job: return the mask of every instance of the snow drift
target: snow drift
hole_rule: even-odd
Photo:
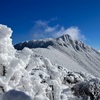
[[[99,77],[100,53],[90,47],[79,41],[75,40],[73,41],[69,35],[65,35],[56,39],[51,39],[35,41],[29,41],[15,45],[17,46],[14,47],[21,50],[17,50],[13,47],[11,38],[10,38],[12,34],[12,30],[6,26],[4,25],[0,25],[0,96],[3,100],[7,100],[8,97],[12,98],[9,100],[16,100],[16,96],[14,96],[14,92],[17,95],[13,89],[17,91],[23,91],[21,92],[19,97],[22,97],[18,100],[23,100],[23,92],[27,95],[29,95],[32,99],[33,100],[80,100],[85,98],[92,97],[86,93],[85,94],[84,96],[78,93],[83,83],[81,82],[85,82],[83,87],[91,85],[90,82],[93,78],[94,80],[96,75],[97,76]],[[93,85],[92,92],[90,91],[93,95],[94,98],[100,98],[94,94],[100,95],[97,93],[100,92],[98,88],[96,93],[95,89],[96,87],[97,86]],[[92,83],[97,85],[98,87],[100,84],[99,80],[97,81],[93,81]],[[86,89],[90,90],[90,86]],[[82,86],[83,91],[85,90]],[[33,49],[28,49],[31,48]]]

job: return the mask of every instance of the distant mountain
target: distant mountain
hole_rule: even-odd
[[[81,42],[82,41],[76,40],[72,40],[72,38],[68,35],[67,34],[60,37],[56,38],[51,38],[45,39],[35,40],[27,41],[17,44],[14,46],[17,50],[21,50],[25,47],[32,48],[48,48],[46,47],[51,46],[57,48],[60,46],[64,46],[67,47],[72,46],[73,48],[74,49],[79,51],[84,50],[92,48],[88,46]]]
[[[91,47],[78,40],[72,40],[72,38],[68,35],[64,35],[62,36],[57,38],[51,39],[35,40],[28,41],[21,43],[17,44],[14,46],[17,50],[21,50],[25,47],[31,48],[33,52],[34,55],[46,57],[54,64],[57,64],[63,66],[68,69],[76,72],[81,72],[81,71],[85,73],[89,73],[95,76],[100,77],[100,53]]]

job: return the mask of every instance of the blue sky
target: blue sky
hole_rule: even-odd
[[[12,35],[13,40],[13,44],[19,43],[19,42],[27,40],[36,39],[42,38],[55,37],[67,32],[68,33],[70,29],[70,32],[74,32],[79,35],[78,38],[82,40],[87,44],[93,47],[98,50],[100,49],[100,0],[0,0],[0,23],[3,24],[4,24],[12,28],[13,32],[13,37]]]

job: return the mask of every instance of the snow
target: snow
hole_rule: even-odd
[[[12,30],[9,28],[7,28],[7,26],[0,24],[0,64],[1,64],[6,66],[7,64],[8,66],[13,57],[16,50],[14,48],[12,44],[12,40],[10,38],[12,34]]]
[[[79,41],[74,41],[68,36],[63,36],[60,38],[55,39],[57,40],[51,39],[44,40],[38,41],[34,41],[34,45],[36,42],[35,48],[31,49],[30,49],[26,47],[21,50],[17,51],[13,46],[12,43],[12,39],[10,38],[12,34],[12,30],[5,25],[0,25],[0,100],[52,100],[80,100],[85,97],[81,96],[83,95],[79,95],[74,96],[73,91],[76,92],[80,92],[79,88],[82,88],[80,87],[84,82],[84,87],[88,89],[86,85],[93,86],[93,87],[89,92],[93,93],[95,98],[100,96],[96,96],[94,93],[98,94],[100,92],[99,88],[95,87],[100,85],[99,79],[95,78],[96,76],[100,77],[99,73],[100,71],[100,54],[95,50]],[[90,96],[86,94],[85,96],[87,98]],[[97,88],[97,91],[95,91],[95,88]],[[32,40],[31,43],[33,43]],[[38,47],[41,46],[41,48]]]
[[[11,90],[7,92],[6,91],[2,98],[2,100],[32,100],[30,97],[23,92],[14,90]]]

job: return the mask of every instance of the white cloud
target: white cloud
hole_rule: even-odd
[[[47,27],[45,30],[46,33],[50,32],[54,32],[55,31],[55,27]]]
[[[33,37],[33,38],[38,39],[45,38],[54,37],[58,37],[63,35],[64,34],[69,34],[72,38],[74,40],[85,40],[85,39],[84,35],[82,35],[78,27],[76,27],[72,26],[66,29],[62,26],[62,27],[59,25],[51,26],[49,25],[50,21],[46,21],[38,20],[39,21],[35,21],[35,23],[31,31],[31,33]]]
[[[59,36],[60,36],[64,34],[67,34],[71,36],[73,40],[85,40],[85,39],[84,35],[81,34],[79,28],[77,27],[72,27],[74,26],[70,27],[66,29],[63,27],[61,27],[61,28],[58,32],[54,34],[56,36],[54,37]]]
[[[51,34],[53,34],[57,31],[58,27],[58,25],[57,25],[53,27],[52,27],[49,25],[50,21],[45,21],[37,20],[39,21],[35,21],[35,23],[32,29],[31,28],[31,33],[33,37],[33,38],[37,39],[46,38],[53,37],[53,35]]]
[[[47,22],[46,21],[38,20],[39,21],[35,21],[35,25],[40,26],[47,26]]]

